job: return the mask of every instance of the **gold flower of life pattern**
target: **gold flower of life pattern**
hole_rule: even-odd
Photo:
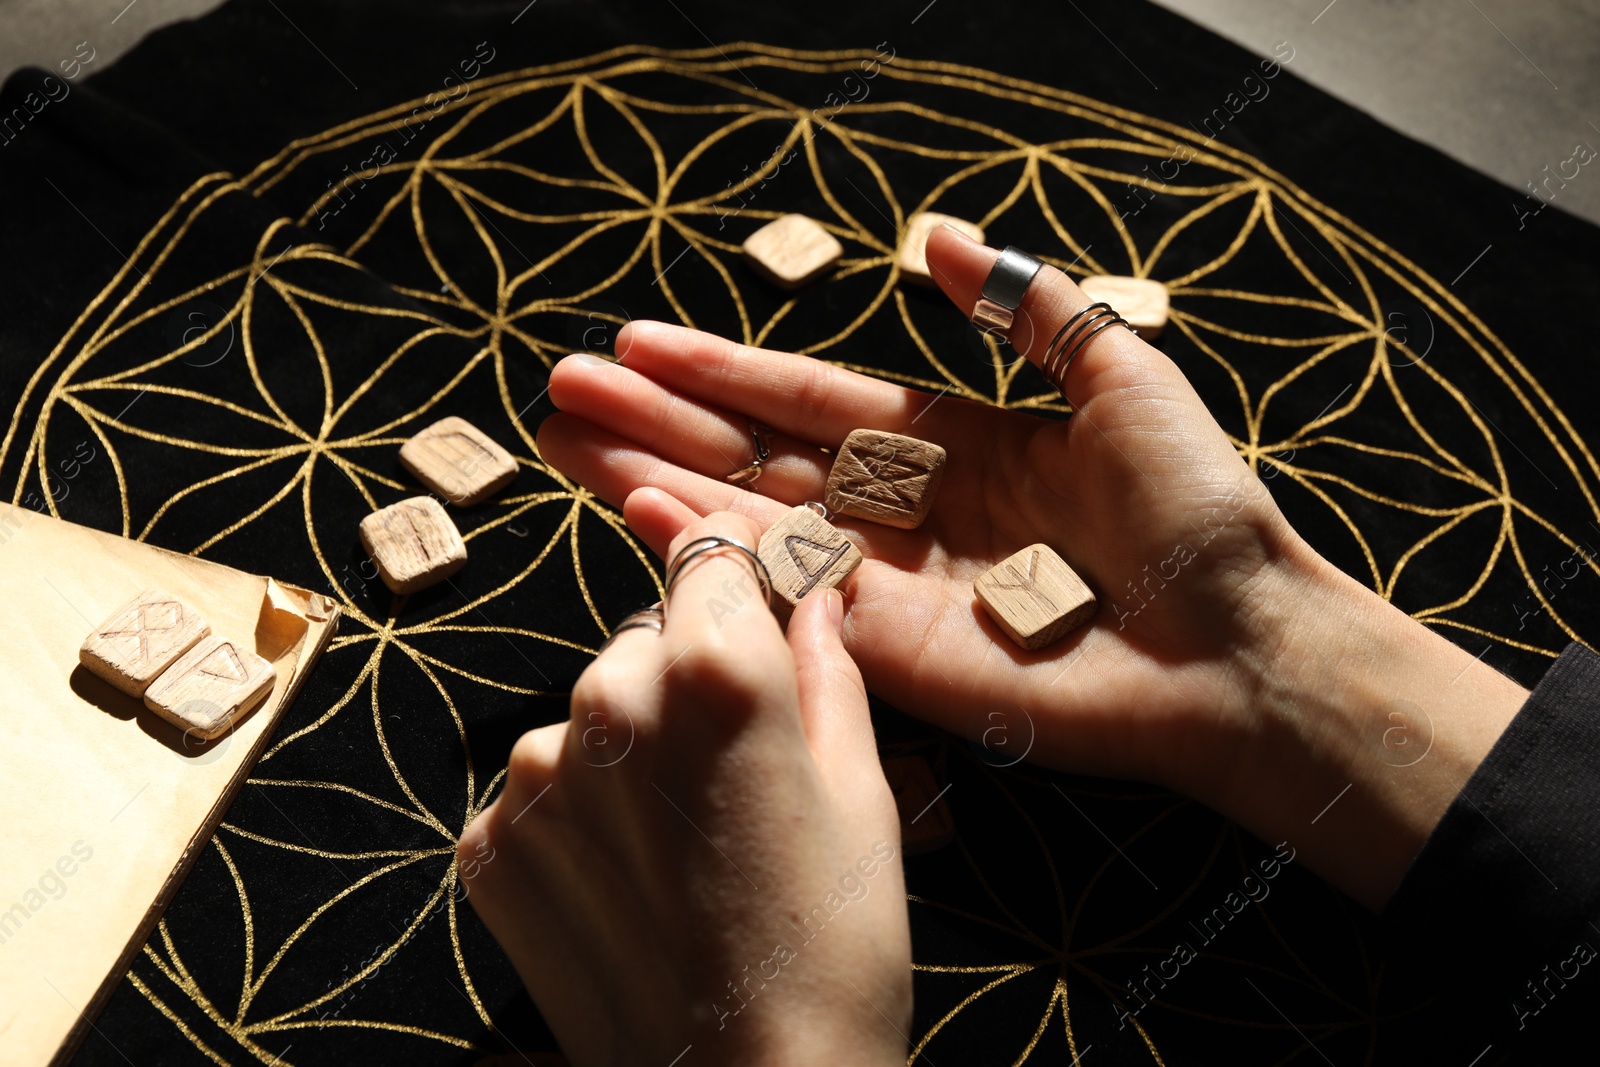
[[[484,619],[542,568],[569,562],[584,610],[540,629],[483,624],[481,640],[587,655],[619,614],[592,591],[583,560],[630,561],[640,590],[658,577],[616,515],[538,460],[531,419],[552,362],[573,349],[607,350],[629,318],[666,318],[954,396],[1059,416],[1066,406],[1015,353],[968,329],[942,298],[901,278],[894,252],[910,215],[932,209],[966,218],[1072,274],[1128,274],[1163,282],[1173,303],[1165,347],[1190,376],[1240,450],[1320,548],[1423,621],[1544,658],[1578,635],[1563,588],[1542,580],[1553,563],[1570,583],[1600,575],[1584,537],[1595,512],[1596,460],[1547,391],[1474,312],[1402,255],[1255,159],[1177,125],[1058,89],[878,49],[816,53],[750,46],[675,52],[631,48],[480,79],[454,100],[412,100],[295,142],[245,176],[206,175],[176,201],[33,375],[0,451],[14,499],[69,516],[90,491],[118,499],[124,533],[222,557],[252,523],[305,523],[306,543],[281,549],[341,595],[351,626],[324,662],[352,657],[349,692],[277,742],[256,778],[277,793],[336,793],[426,827],[433,839],[398,849],[382,833],[337,855],[399,857],[311,905],[278,943],[248,947],[243,991],[203,990],[185,976],[182,945],[165,923],[133,985],[176,1022],[166,999],[189,998],[246,1053],[268,1061],[284,1041],[339,1040],[353,1024],[327,1016],[437,915],[446,913],[455,970],[474,1018],[372,1000],[352,1010],[365,1025],[441,1046],[468,1046],[489,1018],[458,937],[450,843],[500,779],[475,772],[456,709],[460,684],[525,694],[560,692],[577,667],[535,679],[431,655],[425,637]],[[466,538],[521,531],[513,566],[469,599],[401,618],[342,562],[349,512],[326,504],[329,482],[376,508],[379,493],[404,489],[386,458],[411,431],[472,403],[494,412],[525,473]],[[464,781],[452,812],[421,799],[384,743],[397,801],[342,782],[275,778],[271,760],[367,700],[382,742],[378,666],[398,659],[438,698]],[[1000,965],[921,961],[927,976],[973,981],[912,1043],[930,1053],[975,1003],[1027,987],[1039,1011],[1017,1051],[1035,1050],[1054,1016],[1075,1048],[1066,974],[1031,985],[1085,950],[1017,923],[997,896],[992,916],[936,904],[1015,936],[1028,950]],[[431,873],[425,905],[393,928],[384,950],[346,961],[292,950],[392,869],[409,864]],[[757,227],[793,210],[816,218],[846,249],[834,274],[798,293],[778,293],[740,262],[740,242]],[[246,873],[229,851],[230,836],[289,852],[323,855],[273,828],[229,824],[214,842],[246,917],[279,891],[269,868]],[[1085,908],[1098,885],[1037,838],[1063,910]],[[337,979],[267,1011],[263,991],[290,968],[327,968]],[[977,768],[1010,803],[1036,783],[1010,768]],[[1085,983],[1115,989],[1117,968],[1081,965]],[[1196,860],[1197,880],[1219,863],[1216,849]],[[982,874],[993,885],[1009,876],[990,862]],[[1157,1061],[1159,1039],[1134,1020]],[[1366,999],[1329,999],[1335,1014]]]

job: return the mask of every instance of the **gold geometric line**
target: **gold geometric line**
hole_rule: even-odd
[[[241,1022],[247,1009],[252,992],[254,957],[254,937],[253,914],[243,878],[229,851],[219,835],[213,834],[210,842],[221,856],[232,878],[239,901],[244,924],[245,938],[245,957],[238,1005],[234,1019],[236,1025]]]
[[[315,909],[283,942],[256,980],[254,990],[258,993],[285,955],[325,913],[366,885],[394,871],[411,865],[430,856],[424,855],[405,858],[370,872],[341,889]],[[275,1023],[311,1009],[337,996],[383,965],[404,942],[427,914],[426,909],[387,951],[354,974],[347,981],[300,1007],[265,1020],[236,1028],[239,1033],[250,1034],[270,1031]]]
[[[276,741],[258,761],[258,766],[270,759],[283,748],[302,737],[315,731],[351,702],[368,677],[374,673],[386,640],[386,634],[374,647],[362,669],[343,695],[339,698],[313,722]]]
[[[300,845],[250,831],[231,823],[223,823],[218,826],[248,840],[271,847],[324,859],[348,861],[405,857],[420,859],[454,852],[454,845],[423,849],[408,848],[372,850],[360,852],[338,852]]]
[[[379,701],[380,672],[374,668],[370,692],[373,727],[381,753],[393,779],[421,816],[444,836],[451,837],[451,832],[427,805],[415,793],[405,775],[400,769],[388,742]],[[403,654],[409,655],[409,651],[400,646]]]
[[[468,999],[484,1025],[493,1030],[495,1025],[478,992],[469,972],[462,949],[457,916],[456,896],[453,891],[447,897],[447,910],[452,950],[457,969],[463,981]]]
[[[467,1050],[478,1050],[478,1046],[466,1039],[406,1024],[373,1020],[333,1018],[327,1019],[280,1022],[270,1025],[258,1024],[249,1028],[251,1034],[274,1033],[302,1029],[338,1028],[342,1027],[385,1030],[426,1038]],[[271,1062],[275,1065],[279,1062],[275,1059]]]
[[[290,788],[325,789],[348,794],[366,802],[411,819],[424,826],[434,829],[432,825],[412,810],[360,790],[341,782],[317,780],[285,780],[263,779],[252,776],[249,780],[249,784],[260,787],[275,786]],[[404,854],[411,854],[417,850],[404,850]]]
[[[1519,641],[1468,623],[1453,619],[1418,613],[1411,616],[1415,619],[1428,625],[1447,626],[1486,638],[1509,647],[1555,659],[1559,656],[1560,650],[1550,649]],[[1592,645],[1580,638],[1575,638],[1577,642],[1592,650]]]
[[[1159,238],[1145,259],[1145,277],[1149,274],[1160,257],[1181,234],[1199,221],[1236,199],[1252,191],[1256,193],[1249,212],[1243,224],[1228,246],[1217,257],[1166,283],[1173,288],[1180,288],[1218,270],[1232,261],[1254,232],[1262,217],[1265,203],[1270,199],[1264,189],[1246,184],[1239,184],[1228,191],[1198,206],[1174,222]]]
[[[280,461],[284,456],[267,456],[240,467],[227,470],[186,486],[175,493],[157,509],[135,540],[145,541],[156,525],[169,509],[190,495],[212,486]]]
[[[140,979],[138,975],[130,970],[127,976],[128,981],[161,1014],[168,1019],[193,1046],[203,1055],[221,1067],[231,1067],[228,1061],[224,1059],[207,1044],[155,993]],[[284,1067],[291,1067],[287,1062],[283,1061]]]
[[[1030,973],[1030,969],[1018,969],[993,980],[969,994],[929,1027],[912,1049],[906,1061],[907,1067],[911,1067],[941,1030],[963,1010],[985,994],[1020,975]]]

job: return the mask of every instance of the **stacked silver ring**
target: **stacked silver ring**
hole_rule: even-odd
[[[1108,303],[1098,302],[1085,307],[1070,318],[1056,333],[1046,348],[1040,367],[1046,379],[1066,398],[1065,376],[1073,360],[1097,334],[1110,327],[1119,325],[1133,331],[1132,327]]]
[[[728,548],[737,549],[750,563],[770,610],[772,599],[772,584],[769,569],[756,553],[735,539],[719,535],[708,535],[689,542],[676,553],[668,565],[665,583],[665,596],[663,600],[625,616],[613,629],[610,635],[600,648],[602,653],[623,633],[632,629],[650,628],[660,635],[664,629],[666,610],[673,588],[692,561],[709,553]]]
[[[767,604],[771,606],[772,582],[768,568],[755,551],[735,539],[719,535],[708,535],[691,541],[682,547],[669,563],[664,584],[668,603],[675,585],[687,567],[693,560],[711,552],[726,548],[732,548],[743,554],[751,564]]]

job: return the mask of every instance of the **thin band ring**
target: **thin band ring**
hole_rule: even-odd
[[[623,633],[628,630],[646,628],[654,630],[658,635],[663,632],[665,616],[663,602],[658,600],[655,604],[631,613],[623,618],[612,630],[611,634],[602,645],[599,651],[603,653]]]
[[[1060,328],[1047,346],[1040,367],[1045,377],[1066,400],[1065,376],[1073,360],[1097,334],[1110,327],[1120,325],[1136,333],[1130,325],[1108,303],[1100,302],[1089,305],[1075,314]]]
[[[749,487],[763,474],[763,464],[771,457],[771,429],[760,423],[753,420],[748,424],[755,448],[755,458],[751,463],[725,477],[726,482],[737,487]]]
[[[709,535],[695,539],[682,547],[668,564],[665,582],[666,601],[670,602],[672,592],[677,582],[692,561],[708,553],[727,548],[736,549],[749,561],[761,588],[764,598],[770,609],[772,598],[772,582],[768,568],[755,551],[735,539],[719,535]]]

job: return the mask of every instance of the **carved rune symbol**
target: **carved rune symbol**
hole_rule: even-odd
[[[808,594],[815,586],[846,553],[850,547],[848,540],[833,548],[798,535],[789,535],[784,540],[785,548],[796,567],[806,580],[793,597],[797,600]],[[796,546],[804,546],[811,551],[807,553],[814,560],[819,553],[823,557],[821,563],[814,569],[808,568]]]
[[[149,634],[173,630],[184,621],[183,607],[174,600],[139,605],[132,621],[132,628],[114,631],[103,631],[101,636],[107,638],[131,637],[136,639],[139,659],[149,658]]]
[[[996,589],[1011,590],[1025,592],[1051,612],[1056,614],[1059,610],[1053,602],[1036,584],[1036,575],[1040,552],[1036,549],[1030,553],[1026,577],[1019,574],[1014,566],[1008,565],[1005,571],[1015,580],[1008,582],[995,581],[992,586]]]
[[[421,556],[425,559],[431,559],[436,553],[430,550],[429,537],[432,531],[432,517],[428,509],[418,504],[405,503],[400,511],[405,517],[407,527],[416,543]]]
[[[248,676],[243,664],[234,648],[231,644],[221,644],[195,668],[198,672],[233,683],[241,683],[247,680]]]
[[[859,497],[909,512],[915,512],[921,488],[917,480],[925,480],[930,472],[926,467],[898,456],[892,448],[886,448],[873,457],[861,463],[865,478],[850,485],[848,490]]]

